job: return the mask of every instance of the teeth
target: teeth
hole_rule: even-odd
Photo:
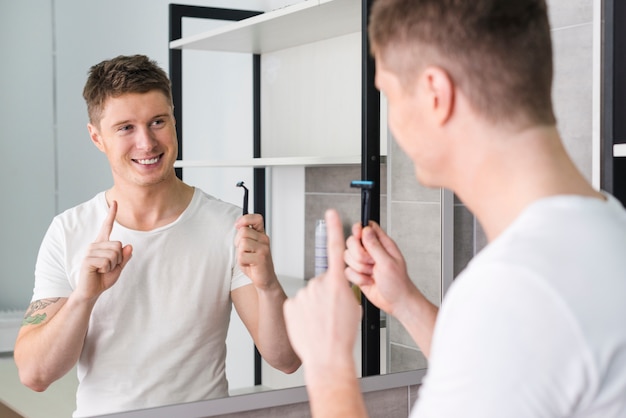
[[[151,164],[153,164],[157,162],[159,158],[157,157],[150,159],[140,159],[136,160],[138,163],[146,165]]]

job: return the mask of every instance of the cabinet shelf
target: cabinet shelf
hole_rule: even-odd
[[[303,2],[265,13],[205,32],[170,42],[170,49],[188,49],[235,52],[262,54],[361,31],[361,0],[308,0]]]
[[[626,157],[626,143],[622,143],[624,144],[614,144],[613,147],[613,156],[616,157]]]
[[[205,168],[214,167],[247,167],[256,168],[286,166],[306,166],[304,167],[319,166],[352,165],[361,164],[361,155],[356,155],[352,156],[341,156],[331,157],[327,156],[321,157],[279,157],[253,158],[237,160],[176,160],[174,167],[186,168],[195,167],[201,167]],[[381,156],[381,162],[385,162],[385,157]]]

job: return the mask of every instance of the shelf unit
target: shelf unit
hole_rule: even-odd
[[[308,0],[303,2],[272,11],[260,14],[207,31],[183,38],[172,40],[169,45],[171,50],[191,50],[214,51],[246,53],[258,56],[262,54],[359,32],[362,28],[362,6],[360,0]],[[301,166],[324,166],[342,164],[359,164],[362,158],[353,155],[320,157],[288,157],[262,158],[258,156],[248,161],[242,160],[228,162],[206,161],[183,162],[181,152],[176,167],[244,167]]]
[[[316,166],[346,165],[351,164],[360,164],[361,160],[361,156],[350,156],[344,157],[340,156],[338,157],[293,157],[257,158],[238,160],[180,160],[175,162],[175,167],[185,168],[186,167],[256,167],[261,168],[265,167],[286,166],[303,166],[307,167]]]
[[[361,163],[361,155],[353,156],[303,157],[280,157],[256,158],[237,160],[180,160],[176,161],[174,166],[178,168],[193,167],[200,167],[205,168],[216,167],[250,167],[257,168],[287,166],[314,167],[325,166],[348,165],[355,165]],[[380,156],[381,163],[386,163],[386,156]]]
[[[182,167],[254,167],[255,212],[264,214],[265,186],[264,168],[275,166],[318,166],[342,164],[361,164],[362,179],[375,182],[371,194],[370,218],[380,223],[380,95],[374,85],[374,63],[369,53],[369,42],[367,36],[367,24],[373,0],[308,0],[284,8],[264,13],[225,9],[190,7],[182,11],[173,12],[177,5],[170,5],[170,74],[174,90],[182,88],[182,49],[247,53],[253,55],[254,154],[252,159],[232,161],[182,161],[182,130],[179,134],[179,159],[175,167],[182,178]],[[260,121],[260,54],[276,51],[357,32],[361,32],[361,68],[362,92],[361,155],[310,157],[261,158]],[[380,374],[380,311],[363,296],[362,340],[362,376]],[[210,19],[228,19],[236,22],[197,35],[181,38],[181,17],[198,17]],[[182,100],[179,92],[174,94],[174,106],[180,112]],[[182,116],[174,115],[182,129]],[[172,20],[177,21],[178,27],[172,31]]]
[[[209,31],[170,42],[170,48],[177,49],[189,49],[262,54],[361,31],[361,4],[359,0],[308,0],[299,3],[269,12]]]

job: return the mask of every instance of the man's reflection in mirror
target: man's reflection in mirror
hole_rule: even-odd
[[[228,396],[228,384],[225,373],[226,337],[233,304],[263,357],[271,366],[290,374],[301,365],[286,336],[282,306],[286,296],[276,277],[262,215],[254,214],[241,215],[241,210],[179,180],[173,167],[178,150],[170,82],[165,72],[147,56],[120,56],[91,67],[83,93],[89,115],[88,131],[93,144],[108,157],[114,185],[89,200],[56,216],[44,237],[36,263],[34,293],[16,343],[14,356],[22,383],[36,391],[42,391],[77,365],[79,383],[75,418]]]

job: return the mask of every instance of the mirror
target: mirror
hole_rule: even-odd
[[[109,165],[89,140],[86,129],[86,110],[81,94],[88,68],[101,60],[121,54],[146,53],[167,69],[167,1],[151,2],[149,9],[140,1],[89,2],[65,0],[43,5],[17,2],[2,2],[0,18],[6,31],[2,41],[7,60],[0,70],[3,95],[1,117],[5,128],[0,146],[7,162],[2,168],[2,192],[16,203],[2,206],[2,230],[12,240],[5,240],[0,255],[8,273],[0,278],[0,310],[18,309],[23,311],[30,300],[34,264],[41,239],[54,215],[88,199],[111,185]],[[360,198],[357,190],[348,188],[350,181],[361,177],[358,164],[332,166],[277,166],[268,170],[268,229],[271,233],[277,269],[289,293],[305,283],[303,278],[312,276],[312,252],[314,220],[321,218],[325,207],[338,207],[347,226],[360,220]],[[201,77],[209,82],[201,89],[191,89],[189,100],[203,104],[184,106],[198,113],[185,115],[185,158],[236,159],[245,152],[249,156],[251,121],[224,116],[223,110],[234,110],[250,115],[250,56],[220,52],[220,58],[207,62],[207,52],[187,51],[184,60],[198,63],[185,67],[185,77]],[[382,174],[381,221],[408,254],[420,255],[437,260],[441,241],[436,234],[440,228],[439,211],[431,208],[440,199],[438,191],[411,191],[412,169],[401,153],[392,147]],[[314,144],[324,137],[333,143],[343,138],[360,153],[360,102],[359,63],[352,54],[333,58],[349,60],[333,69],[330,82],[351,88],[348,102],[335,101],[344,111],[341,123],[299,121],[296,126],[305,126],[303,135],[310,135],[308,142]],[[241,190],[234,186],[240,179],[252,185],[252,168],[242,167],[185,169],[185,180],[227,201],[241,205]],[[229,353],[242,356],[232,362],[228,372],[234,394],[253,391],[251,340],[229,344]],[[419,354],[401,337],[395,338],[396,327],[390,320],[384,330],[392,360],[381,362],[392,371],[424,366],[416,360],[397,367],[394,358],[411,358]],[[415,248],[401,227],[411,207],[424,203],[425,231],[434,244]],[[265,83],[277,85],[279,73],[290,65],[288,58],[275,53],[265,64]],[[291,0],[246,0],[237,6],[252,10],[270,10],[290,4]],[[412,271],[419,272],[428,267],[433,297],[437,297],[436,285],[442,281],[434,263],[426,266],[411,264]],[[333,108],[324,99],[334,88],[307,90],[300,95],[319,93],[317,107],[327,112]],[[302,384],[301,376],[295,375],[292,380],[276,378],[268,386],[276,389]],[[310,104],[293,95],[282,104],[291,107],[304,107]],[[264,129],[276,129],[276,115],[265,114]],[[244,361],[250,373],[237,380],[237,369]],[[207,30],[191,20],[185,23],[191,32]],[[185,3],[220,6],[219,2],[198,0]],[[308,76],[312,69],[304,66],[296,70]],[[245,334],[234,313],[232,324]],[[358,43],[357,39],[347,37],[339,42]],[[282,157],[298,156],[301,150],[297,149]],[[210,115],[217,116],[216,121],[207,122]],[[232,68],[242,68],[242,73],[233,73]],[[292,88],[309,88],[303,85],[292,84]],[[117,22],[114,32],[108,22]],[[207,140],[217,138],[209,148]],[[263,137],[274,138],[271,131]],[[199,141],[186,140],[195,136]]]
[[[312,155],[322,157],[337,153],[336,147],[324,142],[330,137],[341,147],[347,142],[346,148],[360,154],[360,80],[353,76],[361,71],[360,37],[358,33],[321,45],[302,45],[283,51],[264,53],[261,59],[261,136],[263,157],[294,158]],[[303,278],[313,276],[312,247],[313,227],[328,206],[338,208],[347,227],[360,219],[360,195],[348,187],[350,181],[361,176],[359,166],[327,165],[321,167],[268,167],[269,209],[266,216],[272,238],[277,270],[287,290],[303,286]],[[405,249],[412,274],[433,301],[438,302],[452,279],[452,221],[453,199],[449,192],[425,189],[416,182],[411,164],[398,148],[391,146],[390,157],[395,173],[388,184],[387,177],[388,165],[383,165],[381,180],[381,222]],[[249,55],[209,51],[183,50],[183,73],[191,79],[196,72],[195,80],[183,79],[183,95],[185,128],[184,143],[195,136],[187,133],[189,119],[205,123],[207,109],[236,108],[227,103],[249,103],[250,97],[241,87],[241,78],[251,80]],[[394,372],[425,368],[426,364],[424,357],[399,324],[390,318],[388,323],[383,319],[382,372]],[[223,125],[224,139],[195,141],[192,153],[184,146],[185,158],[216,160],[216,154],[227,161],[237,161],[242,148],[220,154],[228,145],[239,140],[228,130],[229,124],[226,117],[217,117],[212,127]],[[409,216],[405,204],[421,210],[420,221],[411,223],[417,235],[411,235],[396,225],[396,230],[386,223],[388,207],[401,226]],[[184,177],[199,182],[207,182],[224,176],[212,174],[216,168],[184,168]],[[273,389],[302,383],[301,377],[271,380]],[[386,113],[383,99],[382,125],[384,143],[381,148],[386,155]],[[235,117],[239,121],[250,121],[249,110],[244,109]],[[233,70],[239,64],[241,73],[238,77],[233,77]],[[304,223],[304,239],[297,238],[299,230]],[[303,217],[294,214],[293,208],[304,211]],[[414,236],[427,237],[416,245]],[[387,187],[389,183],[391,200],[387,203]],[[185,24],[206,24],[191,20]],[[297,261],[291,265],[285,265],[286,260]],[[221,68],[228,68],[224,74],[218,74]],[[234,66],[223,64],[239,60]],[[264,383],[268,369],[263,368]],[[319,53],[328,50],[340,51],[333,53]],[[226,99],[216,92],[225,91]],[[190,110],[186,103],[195,103]],[[304,240],[304,249],[297,247]],[[321,86],[325,94],[318,94]]]

